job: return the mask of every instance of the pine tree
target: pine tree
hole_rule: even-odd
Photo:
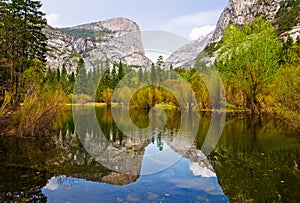
[[[111,88],[112,84],[112,80],[110,72],[110,70],[111,69],[107,68],[104,73],[102,78],[103,82],[104,88]]]
[[[75,75],[73,71],[69,76],[68,74],[68,85],[69,83],[68,88],[68,94],[71,94],[73,92],[75,81]]]
[[[76,82],[74,88],[75,88],[74,93],[77,94],[86,94],[88,93],[87,88],[88,90],[87,83],[87,76],[84,61],[81,57],[77,65],[77,69],[78,73],[76,78]]]
[[[143,80],[143,72],[142,68],[139,68],[138,75],[139,81],[142,82]]]
[[[174,75],[173,70],[173,66],[171,63],[169,70],[170,68],[169,74],[168,75],[169,79],[173,79],[173,73]]]
[[[296,43],[299,47],[300,45],[300,36],[297,36],[296,41]]]
[[[163,58],[163,57],[164,56],[160,55],[157,60],[157,61],[156,65],[160,68],[163,68],[165,65]]]
[[[14,91],[13,99],[15,104],[19,103],[20,94],[19,90],[23,91],[23,83],[21,79],[23,72],[33,64],[35,58],[45,63],[47,48],[47,39],[42,30],[46,23],[44,16],[45,14],[38,10],[43,6],[40,1],[22,0],[13,0],[9,1],[5,0],[1,0],[0,5],[0,34],[0,61],[1,65],[8,69],[10,80],[5,82],[10,83],[10,91]]]
[[[112,83],[111,88],[113,89],[117,86],[118,82],[117,74],[116,70],[116,66],[117,65],[113,64],[112,72],[111,73],[111,77]]]
[[[57,68],[56,73],[56,80],[59,82],[61,78],[60,70],[61,69]]]
[[[70,93],[72,92],[69,92],[69,86],[70,84],[68,80],[67,70],[66,69],[64,64],[61,72],[60,82],[64,91],[67,95]]]
[[[118,77],[117,75],[118,82],[121,81],[124,76],[124,71],[122,62],[120,60],[118,67]]]
[[[75,75],[73,71],[72,72],[68,77],[69,82],[71,83],[75,83]]]
[[[293,44],[294,43],[293,39],[289,34],[288,36],[285,43],[284,43],[287,48],[290,48]]]
[[[155,83],[157,78],[156,71],[154,63],[152,63],[150,77],[152,83],[154,86],[154,82]]]
[[[53,72],[51,68],[48,67],[47,73],[46,76],[48,77],[46,77],[49,82],[53,82],[55,78],[55,72]]]

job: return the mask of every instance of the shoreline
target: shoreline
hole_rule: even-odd
[[[211,112],[230,113],[251,113],[250,109],[232,109],[228,108],[218,109],[198,109],[194,107],[192,110],[194,112]],[[102,107],[106,107],[108,106],[104,103],[93,102],[89,102],[87,103],[68,103],[67,106],[93,106]],[[157,104],[152,108],[161,108],[165,110],[180,110],[189,111],[189,109],[185,108],[184,109],[180,109],[180,107],[168,104]],[[116,108],[116,107],[128,109],[128,108],[121,105],[117,103],[112,103],[110,107]],[[146,108],[141,108],[134,106],[129,106],[129,109],[132,110],[150,110]],[[269,113],[267,112],[262,112],[262,114]]]

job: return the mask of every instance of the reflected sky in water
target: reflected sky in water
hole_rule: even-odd
[[[210,114],[201,114],[199,129],[196,140],[183,136],[189,132],[185,130],[179,136],[180,116],[177,112],[167,112],[168,120],[162,132],[152,131],[152,139],[146,140],[132,139],[117,129],[110,114],[105,108],[100,108],[97,118],[105,135],[103,139],[107,139],[112,146],[129,154],[138,154],[142,158],[135,162],[117,158],[115,163],[119,163],[128,168],[133,168],[143,172],[135,175],[126,175],[107,168],[100,164],[87,152],[77,134],[72,118],[71,112],[62,119],[53,136],[47,138],[40,136],[31,139],[25,138],[0,137],[0,202],[87,202],[228,202],[228,198],[234,202],[244,201],[265,202],[299,202],[300,162],[300,138],[284,128],[275,120],[266,119],[258,120],[241,115],[227,118],[223,134],[216,147],[210,156],[209,161],[201,150],[210,124]],[[137,110],[131,118],[140,126],[147,124],[147,114]],[[101,144],[101,140],[91,125],[87,125],[86,138],[94,139]],[[168,159],[172,163],[163,170],[155,170],[168,164]],[[185,129],[189,129],[190,122],[186,116],[187,125]],[[126,126],[127,121],[123,118],[122,125]],[[157,171],[147,175],[146,171]],[[191,143],[188,151],[185,147]],[[85,112],[81,115],[86,119]],[[93,149],[98,149],[96,144]]]
[[[99,183],[71,177],[67,177],[63,175],[57,176],[53,176],[42,190],[43,193],[47,198],[49,202],[129,202],[207,202],[228,202],[228,198],[224,194],[218,183],[218,180],[215,173],[210,169],[204,166],[200,166],[198,162],[192,162],[186,158],[181,158],[172,166],[160,172],[149,175],[141,175],[135,182],[121,186],[113,185],[106,183]],[[145,157],[150,154],[158,152],[157,142],[148,145],[145,150]],[[171,147],[164,143],[164,149],[169,157],[181,157],[178,153],[174,152]],[[142,171],[149,167],[153,167],[153,159],[149,165],[149,160],[144,159],[142,163]]]

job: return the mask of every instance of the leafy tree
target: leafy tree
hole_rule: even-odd
[[[24,82],[24,90],[25,94],[23,103],[22,107],[18,108],[12,115],[12,126],[16,126],[16,128],[18,135],[33,135],[36,133],[43,133],[49,129],[49,128],[56,120],[55,118],[64,110],[66,102],[66,96],[63,91],[60,84],[56,82],[50,81],[45,78],[44,69],[45,68],[39,60],[33,60],[32,66],[24,71],[22,78]]]
[[[276,104],[269,105],[275,107],[275,113],[277,114],[286,121],[286,123],[292,127],[300,129],[300,67],[299,63],[295,66],[283,66],[277,71],[276,76],[272,84],[273,89],[272,94],[272,102]]]
[[[102,97],[105,103],[108,108],[111,106],[111,102],[113,91],[112,89],[108,88],[106,88],[102,93]]]
[[[245,96],[247,105],[251,110],[252,113],[259,113],[260,109],[258,98],[258,95],[265,93],[267,84],[272,80],[274,74],[278,68],[280,46],[280,42],[272,25],[261,18],[259,18],[251,25],[246,25],[241,29],[234,25],[229,25],[226,29],[225,33],[223,37],[216,65],[218,69],[222,74],[227,83],[231,85],[233,88],[237,88],[241,90]]]

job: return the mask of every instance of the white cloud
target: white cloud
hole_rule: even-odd
[[[189,37],[191,40],[195,40],[202,36],[206,36],[207,35],[213,31],[215,30],[216,26],[208,25],[206,25],[201,27],[195,28],[194,27],[189,35]]]
[[[190,164],[190,169],[196,177],[197,176],[201,176],[205,178],[209,178],[216,177],[216,174],[212,171],[209,169],[205,167],[200,166],[197,162],[194,162]]]
[[[58,181],[57,177],[53,177],[49,180],[48,181],[48,182],[44,188],[48,190],[53,191],[57,190],[59,187]]]
[[[191,14],[177,17],[173,19],[169,22],[170,25],[175,26],[187,26],[185,25],[194,26],[201,26],[209,24],[216,24],[217,20],[218,19],[220,14],[223,11],[221,10],[211,10],[209,11],[205,11]]]
[[[54,26],[58,26],[58,24],[57,24],[59,19],[59,15],[55,13],[50,13],[52,14],[46,14],[46,18],[49,25]]]

